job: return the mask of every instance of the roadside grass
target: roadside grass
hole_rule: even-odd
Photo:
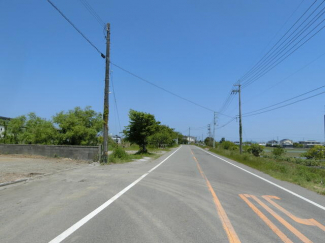
[[[141,159],[145,157],[149,157],[153,159],[154,160],[160,157],[160,156],[165,153],[160,153],[163,151],[168,152],[166,151],[170,151],[170,148],[160,149],[152,148],[148,148],[148,153],[139,153],[129,154],[120,146],[114,148],[112,154],[110,154],[108,159],[109,163],[120,164],[124,163],[131,162],[135,160]],[[131,147],[126,148],[126,150],[131,151],[135,151],[139,150],[139,148],[136,144],[136,146],[131,145],[133,146],[131,150],[129,148]]]
[[[256,169],[270,175],[275,178],[285,181],[291,182],[323,195],[325,195],[325,169],[323,168],[307,166],[294,163],[286,161],[260,157],[256,157],[250,154],[245,153],[241,154],[237,151],[223,150],[225,149],[218,148],[214,149],[206,146],[204,148],[209,148],[209,151],[223,156]],[[321,166],[325,166],[325,162],[321,162]]]
[[[288,157],[300,157],[301,154],[309,150],[306,148],[285,148],[286,151],[285,156]],[[272,155],[273,148],[271,147],[266,147],[264,150],[264,154],[267,155]]]

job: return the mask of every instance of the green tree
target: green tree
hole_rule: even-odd
[[[70,110],[66,113],[62,111],[58,113],[53,117],[53,121],[58,127],[58,143],[64,145],[98,145],[98,135],[102,128],[103,124],[102,115],[98,113],[93,110],[89,106],[84,109],[77,107],[72,110]]]
[[[51,121],[48,121],[39,117],[34,113],[29,113],[28,116],[27,120],[25,124],[25,128],[24,132],[22,136],[24,143],[29,144],[55,144],[57,143],[56,138],[57,140],[57,131]]]
[[[317,145],[311,148],[306,152],[300,155],[303,157],[306,157],[308,159],[314,159],[318,160],[325,159],[325,147],[321,145]]]
[[[286,152],[286,150],[280,146],[275,146],[273,150],[272,149],[272,154],[275,156],[279,157],[284,155]]]
[[[130,123],[123,132],[125,135],[126,141],[127,139],[130,143],[134,143],[138,145],[139,145],[140,148],[139,153],[147,153],[147,149],[146,146],[148,145],[149,141],[149,137],[154,134],[157,130],[157,126],[160,123],[156,121],[154,115],[148,113],[140,112],[130,109],[129,114]]]
[[[23,137],[25,129],[26,116],[20,116],[12,119],[8,122],[4,137],[4,141],[5,143],[14,144],[19,144],[23,143]]]
[[[262,152],[263,152],[264,148],[264,147],[258,144],[253,144],[246,150],[250,153],[257,157],[259,157]]]
[[[157,147],[162,147],[160,146],[165,145],[172,146],[174,143],[174,139],[177,138],[177,133],[175,133],[173,129],[165,125],[157,125],[155,133],[153,135],[149,136],[148,140],[149,144],[153,145]]]
[[[303,148],[303,144],[295,143],[293,143],[293,147],[296,148]]]
[[[206,137],[204,141],[205,145],[210,146],[212,147],[213,145],[214,139],[211,137]]]

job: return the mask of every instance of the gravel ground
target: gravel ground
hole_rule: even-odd
[[[25,178],[29,178],[46,174],[51,173],[59,172],[59,171],[87,166],[90,166],[88,161],[75,160],[64,158],[50,158],[41,156],[25,155],[0,155],[0,183],[10,182]]]

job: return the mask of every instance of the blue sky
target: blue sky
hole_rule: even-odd
[[[281,37],[314,1],[282,0],[267,1],[245,0],[213,1],[176,0],[156,1],[150,0],[128,1],[87,0],[103,20],[111,24],[111,61],[116,64],[170,91],[212,110],[220,111],[232,88],[233,84],[245,74]],[[92,46],[87,43],[55,9],[45,0],[0,0],[0,116],[14,117],[34,111],[38,116],[48,119],[58,112],[80,107],[90,106],[99,113],[103,111],[104,68],[104,61]],[[324,42],[325,30],[323,30],[288,58],[264,76],[242,90],[243,114],[274,104],[325,85],[325,47]],[[207,137],[207,125],[213,121],[213,112],[201,108],[158,89],[130,75],[111,65],[114,86],[121,127],[127,126],[129,109],[153,113],[159,121],[185,134],[191,129],[191,136]],[[276,139],[290,138],[296,141],[309,139],[324,140],[323,122],[325,99],[324,94],[287,107],[259,115],[243,118],[243,140],[265,141]],[[103,28],[78,0],[51,0],[101,51],[105,54],[105,42]],[[216,141],[222,137],[234,141],[238,141],[238,124],[235,120],[228,125],[219,129],[222,125],[227,123],[231,118],[218,114],[218,128],[216,132]],[[113,95],[110,94],[110,133],[117,134],[120,130]],[[238,115],[238,96],[234,96],[232,103],[223,113],[231,117]],[[325,90],[323,87],[311,96]]]

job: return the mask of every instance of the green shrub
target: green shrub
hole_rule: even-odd
[[[258,144],[253,144],[246,150],[250,153],[257,157],[259,157],[262,152],[263,152],[264,148],[264,147]]]
[[[311,148],[306,152],[300,155],[303,157],[306,157],[308,159],[314,159],[318,160],[325,159],[325,147],[321,145],[317,145]]]
[[[286,151],[285,149],[279,146],[277,146],[272,150],[272,154],[275,156],[281,156],[285,155]]]
[[[228,141],[225,141],[221,143],[221,147],[226,150],[238,150],[238,146],[232,142]]]
[[[112,153],[112,154],[109,155],[109,162],[113,162],[113,163],[122,161],[126,161],[129,160],[129,156],[122,147],[115,147]]]

